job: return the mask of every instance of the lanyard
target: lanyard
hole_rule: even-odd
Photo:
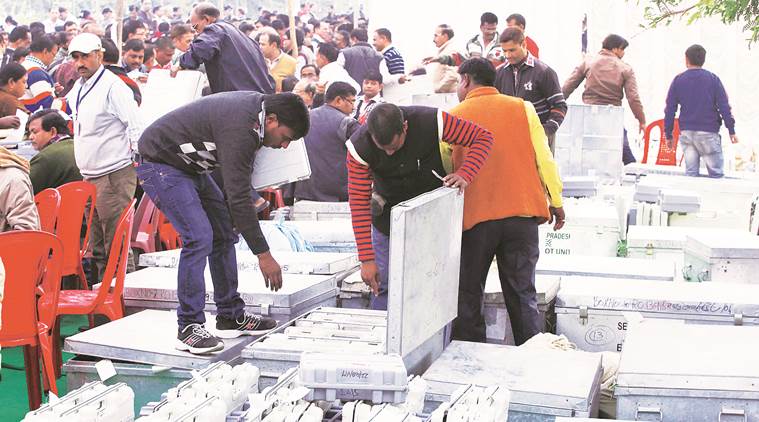
[[[76,111],[77,115],[79,112],[79,108],[80,104],[86,97],[95,87],[105,72],[106,70],[104,67],[103,69],[96,79],[92,86],[85,92],[83,96],[82,97],[82,93],[83,85],[80,89],[77,96],[76,105]]]

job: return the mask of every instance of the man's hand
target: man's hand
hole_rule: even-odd
[[[20,124],[20,118],[14,115],[12,116],[8,116],[1,118],[0,119],[0,129],[15,129],[19,128]]]
[[[55,83],[54,88],[55,93],[58,97],[64,89],[64,88],[60,83]]]
[[[399,84],[403,84],[409,80],[411,78],[405,75],[403,76],[401,76],[398,81]]]
[[[734,135],[730,135],[730,139],[733,145],[739,143],[739,139],[738,139],[737,135],[733,134]]]
[[[368,285],[375,296],[378,296],[379,294],[380,281],[378,268],[374,260],[370,260],[361,263],[361,268],[360,272],[363,282]]]
[[[639,133],[644,133],[644,132],[646,128],[646,122],[644,121],[640,122],[639,123]]]
[[[422,60],[422,64],[425,65],[429,65],[427,64],[439,62],[439,59],[435,57],[427,57]]]
[[[272,256],[270,252],[266,252],[258,255],[259,263],[259,267],[264,278],[266,286],[273,291],[278,291],[282,286],[282,274],[280,266]]]
[[[553,207],[549,207],[550,216],[548,220],[549,224],[553,223],[554,225],[553,230],[556,231],[560,230],[564,226],[565,220],[565,213],[562,207],[557,208]]]
[[[317,82],[316,84],[316,88],[315,92],[317,95],[320,94],[325,94],[327,82]]]
[[[172,66],[170,70],[170,75],[172,78],[176,77],[177,74],[181,68],[179,64],[178,63],[173,65]]]
[[[453,173],[448,175],[443,178],[443,182],[446,187],[459,188],[459,193],[463,193],[465,189],[468,185],[468,182],[461,176],[455,173]]]

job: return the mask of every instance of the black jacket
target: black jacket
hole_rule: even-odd
[[[556,72],[540,60],[528,54],[524,62],[516,66],[508,64],[499,68],[496,75],[495,86],[500,93],[521,98],[532,103],[535,108],[547,135],[554,134],[563,121],[567,110],[567,105],[561,90]],[[517,69],[516,76],[513,70]]]

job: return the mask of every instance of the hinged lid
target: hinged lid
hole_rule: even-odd
[[[694,191],[667,188],[665,189],[661,189],[659,193],[659,202],[661,205],[670,204],[677,204],[700,205],[701,201],[701,197],[699,193]]]
[[[145,310],[74,335],[65,340],[64,351],[80,355],[91,356],[108,359],[174,368],[198,369],[203,368],[212,362],[227,361],[239,356],[244,346],[254,341],[254,337],[242,336],[236,339],[224,339],[224,350],[217,353],[204,355],[197,355],[176,350],[177,316],[174,311]],[[206,313],[207,327],[212,333],[216,316]]]
[[[287,148],[275,149],[263,146],[256,153],[255,165],[251,177],[251,185],[256,189],[263,189],[268,187],[277,186],[302,180],[308,179],[311,174],[311,170],[305,143],[303,139],[300,139],[290,142]]]
[[[675,272],[675,266],[673,262],[666,262],[662,260],[657,260],[626,258],[587,256],[573,255],[569,256],[541,254],[536,267],[536,274],[559,275],[572,275],[640,279],[673,281]]]
[[[591,199],[566,199],[564,203],[564,208],[567,214],[566,227],[589,227],[596,228],[601,227],[606,230],[619,231],[619,217],[615,206],[609,203]]]
[[[759,259],[759,236],[753,235],[747,232],[729,229],[723,230],[716,230],[705,232],[699,232],[688,234],[685,247],[685,252],[702,258],[706,260],[711,259]]]
[[[436,395],[450,395],[460,386],[474,383],[479,386],[501,385],[512,390],[511,403],[516,404],[574,410],[581,412],[589,411],[600,381],[601,367],[601,355],[577,351],[546,350],[481,343],[453,341],[422,376],[430,384],[429,393]]]
[[[262,275],[258,272],[247,271],[238,273],[238,291],[246,304],[253,305],[266,305],[276,308],[293,308],[306,301],[330,291],[337,293],[335,276],[325,275],[313,275],[283,274],[282,288],[275,293],[266,287]],[[126,275],[124,293],[124,300],[148,300],[177,302],[177,270],[173,268],[167,268],[149,267]],[[206,303],[213,303],[213,285],[209,270],[205,271]]]
[[[636,225],[632,225],[628,227],[627,240],[627,245],[628,249],[643,248],[651,247],[657,249],[673,249],[682,251],[685,245],[687,233],[693,232],[694,228],[688,227],[660,226]]]
[[[663,324],[653,320],[646,320],[628,331],[620,364],[617,382],[617,394],[624,393],[625,389],[637,387],[667,389],[737,391],[759,393],[759,327],[685,324],[681,325]]]
[[[282,273],[299,274],[335,274],[356,268],[359,264],[357,253],[306,252],[272,251],[272,255],[282,268]],[[146,267],[157,267],[174,268],[178,266],[181,249],[141,254],[139,258],[139,265]],[[237,250],[237,266],[239,271],[260,271],[257,257],[253,252]]]
[[[645,313],[678,314],[685,316],[718,316],[732,319],[736,315],[741,314],[745,317],[759,318],[759,285],[732,283],[692,283],[585,277],[566,277],[561,278],[561,288],[557,296],[556,308],[578,308],[583,305],[593,310],[632,311]]]
[[[388,325],[387,352],[398,354],[405,357],[434,336],[457,316],[459,271],[464,197],[456,189],[438,188],[392,207],[389,264]]]

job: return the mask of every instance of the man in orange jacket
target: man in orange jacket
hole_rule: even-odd
[[[565,216],[562,206],[562,185],[557,168],[549,149],[546,136],[538,116],[532,104],[521,99],[500,94],[494,86],[496,72],[492,64],[484,58],[474,58],[464,62],[459,68],[460,80],[457,92],[461,103],[450,111],[452,115],[469,120],[490,131],[494,138],[490,156],[465,192],[463,234],[462,239],[458,314],[453,330],[454,339],[470,341],[485,341],[485,322],[481,312],[485,282],[491,264],[496,256],[502,289],[516,344],[520,345],[540,331],[535,286],[535,268],[539,254],[538,226],[546,222],[554,222],[554,230],[559,230],[564,224]],[[468,148],[454,145],[452,156],[454,169],[458,169]]]

